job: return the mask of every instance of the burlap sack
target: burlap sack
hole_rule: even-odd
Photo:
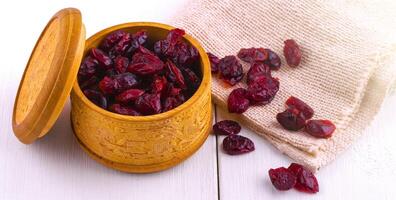
[[[350,146],[352,142],[359,137],[378,111],[384,99],[389,92],[394,80],[394,70],[391,66],[392,55],[395,50],[388,30],[378,25],[387,19],[386,15],[371,16],[371,21],[360,17],[367,13],[358,14],[368,5],[358,1],[327,1],[305,0],[298,1],[282,0],[249,0],[245,1],[237,0],[196,0],[190,2],[171,22],[174,26],[183,28],[189,33],[198,38],[208,52],[212,52],[220,57],[227,55],[236,55],[240,48],[257,47],[271,48],[281,56],[283,65],[279,71],[274,72],[272,76],[280,78],[280,89],[274,100],[268,105],[250,107],[246,112],[239,116],[244,125],[250,128],[273,144],[281,151],[295,160],[315,171],[335,159],[337,155]],[[315,119],[331,119],[338,128],[331,139],[318,139],[306,134],[302,131],[298,132],[290,132],[280,127],[275,118],[276,114],[284,109],[284,103],[291,94],[305,101],[315,109]],[[291,68],[287,66],[283,56],[283,40],[293,38],[301,45],[303,54],[302,62],[298,68]],[[212,93],[216,104],[225,109],[228,95],[235,87],[246,87],[245,83],[240,83],[234,87],[224,87],[220,80],[214,78],[212,85]],[[393,23],[388,28],[395,27]]]

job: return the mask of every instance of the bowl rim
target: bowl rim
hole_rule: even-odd
[[[202,72],[202,78],[201,83],[199,87],[193,95],[187,101],[175,108],[165,112],[157,114],[144,116],[134,116],[124,115],[112,112],[104,109],[98,106],[89,100],[83,93],[79,86],[78,81],[75,81],[72,90],[81,101],[91,109],[105,116],[121,120],[128,121],[150,121],[164,119],[169,118],[173,116],[181,111],[189,108],[193,104],[204,94],[207,87],[211,88],[211,77],[210,64],[209,59],[204,49],[198,41],[188,34],[187,33],[182,37],[186,40],[197,49],[203,66],[201,66]],[[154,22],[130,22],[116,25],[110,27],[102,30],[96,33],[87,39],[85,44],[89,44],[99,39],[104,37],[110,33],[117,30],[128,28],[136,26],[149,27],[153,27],[163,29],[169,31],[175,28],[175,27],[165,24]]]

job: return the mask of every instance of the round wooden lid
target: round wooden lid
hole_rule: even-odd
[[[74,8],[66,8],[55,14],[48,23],[39,38],[33,50],[20,83],[14,106],[12,123],[14,132],[17,138],[23,143],[28,144],[33,142],[38,138],[44,136],[51,128],[60,114],[66,102],[73,85],[76,80],[78,71],[83,54],[85,42],[85,30],[80,11]]]

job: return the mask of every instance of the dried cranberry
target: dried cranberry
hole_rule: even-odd
[[[161,112],[161,107],[160,94],[148,94],[146,93],[139,97],[135,102],[135,108],[140,112],[143,114],[147,115],[156,114]]]
[[[91,78],[85,81],[81,81],[80,84],[80,88],[83,90],[91,88],[93,88],[98,84],[99,80],[96,76],[92,76]]]
[[[279,167],[281,168],[271,169],[268,171],[270,179],[274,187],[278,190],[284,191],[292,188],[296,185],[297,181],[297,178],[292,172],[287,169],[283,167]]]
[[[155,76],[151,85],[152,92],[155,93],[161,93],[166,88],[167,84],[167,79],[163,76]]]
[[[271,73],[270,68],[268,65],[259,63],[252,63],[250,68],[248,72],[247,73],[247,84],[250,84],[258,81],[259,76],[271,76]]]
[[[208,52],[207,55],[208,55],[211,66],[211,72],[214,73],[218,73],[218,65],[220,61],[220,59],[216,56],[213,54]]]
[[[136,76],[130,73],[122,73],[124,74],[114,75],[113,79],[107,76],[104,77],[99,83],[99,87],[104,94],[114,94],[119,93],[125,90],[138,86],[139,82]]]
[[[114,67],[117,73],[122,73],[126,72],[126,70],[129,64],[129,59],[125,57],[121,56],[117,56],[114,60]]]
[[[277,93],[279,89],[279,81],[275,78],[273,78],[269,76],[256,76],[254,80],[254,81],[249,82],[248,89],[247,88],[246,98],[250,99],[251,104],[267,104],[271,102]]]
[[[137,51],[132,58],[132,63],[128,66],[127,71],[138,75],[152,75],[159,72],[164,68],[164,64],[157,56],[145,53],[138,52]]]
[[[306,120],[306,119],[303,113],[296,109],[288,109],[283,112],[277,114],[276,118],[277,120],[285,129],[293,131],[297,131],[303,128],[304,128]]]
[[[84,90],[84,95],[91,101],[98,106],[103,108],[106,109],[107,107],[107,100],[105,96],[103,95],[98,91],[90,89]]]
[[[227,154],[232,155],[237,155],[241,154],[248,153],[255,150],[255,148],[254,144],[250,139],[243,136],[237,135],[228,135],[223,141],[223,149]]]
[[[213,130],[215,134],[220,135],[231,135],[240,133],[241,127],[236,121],[230,120],[225,120],[217,122],[213,127]]]
[[[294,108],[302,112],[307,120],[312,118],[314,111],[311,107],[301,100],[293,96],[290,96],[286,102],[286,106],[289,108]]]
[[[182,37],[185,33],[185,31],[181,29],[172,29],[168,34],[166,39],[164,40],[157,41],[154,45],[154,50],[157,55],[171,57],[175,54],[175,47],[177,43]]]
[[[123,36],[127,34],[126,32],[120,30],[111,33],[102,41],[101,46],[100,44],[101,49],[106,50],[110,50]]]
[[[281,60],[280,58],[276,53],[269,49],[265,49],[268,53],[268,59],[264,62],[267,64],[268,64],[271,70],[278,70],[281,66]]]
[[[169,81],[170,81],[177,84],[180,88],[185,89],[186,89],[186,85],[184,79],[184,77],[182,73],[178,67],[176,67],[176,66],[172,61],[168,60],[167,59],[166,66],[166,70],[167,68],[166,75],[167,77]]]
[[[183,103],[184,102],[179,99],[180,98],[173,97],[169,97],[167,98],[166,98],[164,102],[162,108],[163,106],[163,112],[165,112],[175,108]]]
[[[201,82],[201,80],[192,70],[188,68],[186,68],[182,69],[182,73],[183,72],[186,83],[190,89],[195,91],[199,86]]]
[[[139,97],[144,94],[144,91],[139,89],[130,89],[126,90],[120,94],[116,96],[116,101],[121,103],[126,104],[133,102]]]
[[[144,30],[140,31],[139,31],[132,35],[132,38],[128,49],[126,53],[129,56],[133,54],[136,50],[137,49],[147,41],[148,36],[146,31]]]
[[[238,53],[238,57],[242,60],[246,62],[263,62],[268,59],[268,53],[265,49],[261,48],[242,48]]]
[[[90,79],[91,77],[95,75],[96,71],[96,69],[98,65],[99,64],[97,60],[90,56],[87,56],[82,63],[79,69],[78,75],[78,79],[80,82],[86,80]]]
[[[111,111],[119,114],[135,116],[139,116],[142,115],[131,107],[125,106],[123,106],[119,104],[114,104],[109,107],[110,112]]]
[[[199,56],[198,50],[193,46],[187,44],[187,43],[180,41],[178,41],[175,47],[174,53],[172,56],[172,60],[176,63],[182,66],[185,66],[193,64],[194,62],[198,60]]]
[[[126,51],[129,47],[132,37],[130,33],[125,33],[121,38],[113,47],[110,51],[109,54],[113,56],[124,55]]]
[[[98,61],[99,65],[103,67],[105,69],[109,69],[112,65],[113,63],[111,59],[106,53],[101,50],[96,48],[92,48],[91,51],[91,55]]]
[[[234,85],[240,81],[241,81],[244,75],[242,66],[239,62],[235,56],[227,56],[223,58],[222,58],[219,63],[220,78],[224,80],[226,82],[231,85]]]
[[[293,40],[291,39],[287,39],[289,40],[284,41],[284,55],[288,65],[291,67],[297,67],[300,63],[302,55],[299,45]]]
[[[308,193],[317,193],[319,190],[319,185],[317,180],[313,173],[308,170],[301,165],[296,163],[292,163],[288,168],[288,170],[294,174],[297,178],[296,184],[294,188],[300,191]]]
[[[305,130],[307,133],[315,137],[320,138],[327,138],[331,137],[336,128],[336,127],[331,121],[327,120],[311,120],[306,123]]]
[[[228,107],[228,111],[231,113],[241,113],[245,112],[248,108],[250,104],[249,100],[246,97],[246,95],[247,91],[243,88],[236,88],[238,89],[234,89],[230,94],[227,101]]]

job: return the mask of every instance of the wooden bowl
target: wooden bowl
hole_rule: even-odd
[[[97,106],[85,97],[76,81],[73,87],[71,97],[72,108],[71,115],[72,124],[75,135],[83,149],[95,160],[111,168],[127,172],[140,173],[146,173],[160,171],[174,166],[187,158],[197,151],[207,138],[211,128],[212,122],[211,90],[211,76],[209,60],[204,50],[197,41],[188,35],[184,35],[184,41],[196,47],[200,55],[200,63],[202,74],[202,83],[194,95],[184,103],[173,110],[150,116],[129,116],[113,113]],[[117,30],[122,30],[133,33],[145,28],[149,35],[149,40],[156,41],[165,38],[167,34],[173,27],[157,23],[138,22],[117,25],[106,29],[95,34],[86,41],[84,55],[90,49],[99,45],[103,38],[110,33]]]

